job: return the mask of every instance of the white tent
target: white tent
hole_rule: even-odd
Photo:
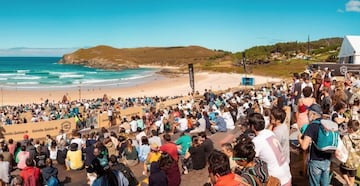
[[[339,63],[344,64],[360,64],[360,36],[345,36],[345,37],[343,40],[339,54]]]

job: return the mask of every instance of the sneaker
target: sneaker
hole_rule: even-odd
[[[186,175],[188,174],[188,170],[187,169],[183,171],[183,174]]]
[[[142,174],[142,175],[147,176],[147,172],[143,171]]]

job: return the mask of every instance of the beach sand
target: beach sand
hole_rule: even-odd
[[[135,84],[130,87],[105,87],[89,88],[85,87],[60,90],[46,89],[40,90],[6,89],[2,89],[1,96],[1,105],[13,105],[33,103],[40,103],[48,99],[56,102],[61,100],[64,95],[68,95],[71,100],[86,99],[101,98],[106,93],[110,98],[125,97],[152,96],[184,96],[191,92],[191,88],[189,84],[189,74],[183,74],[176,77],[165,77],[159,78],[159,76],[150,77],[150,79],[147,83],[139,84]],[[202,94],[206,88],[214,91],[240,87],[241,79],[246,75],[242,74],[225,73],[203,72],[195,72],[195,90],[200,92]],[[248,75],[245,77],[250,77],[254,78],[256,84],[261,84],[273,82],[280,82],[282,79],[252,75]]]

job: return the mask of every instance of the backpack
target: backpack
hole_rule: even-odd
[[[266,186],[280,186],[281,184],[281,183],[279,179],[275,177],[270,175],[267,182],[266,181]]]
[[[346,160],[345,165],[347,167],[353,169],[357,169],[360,165],[360,142],[359,144],[360,136],[360,131],[357,131],[356,134],[357,136],[355,140],[355,138],[351,138],[349,134],[348,135],[349,140],[351,143],[351,149],[349,149],[348,159]]]
[[[335,152],[338,146],[339,138],[338,124],[330,120],[324,119],[320,119],[322,120],[315,120],[311,123],[314,124],[319,124],[319,126],[317,142],[313,142],[314,146],[320,151],[331,153]]]
[[[59,182],[57,178],[53,176],[51,176],[47,181],[47,186],[58,186],[59,184]]]
[[[27,172],[25,173],[28,175],[26,180],[24,180],[24,185],[22,186],[37,186],[36,181],[36,179],[34,173],[35,169],[34,171],[33,169],[31,173]]]
[[[256,185],[260,186],[264,185],[265,186],[281,186],[281,183],[279,179],[273,176],[269,175],[268,174],[268,178],[266,182],[264,183],[263,183],[254,175],[247,173],[243,173],[251,177],[256,183]]]
[[[131,169],[123,164],[124,163],[119,163],[117,164],[115,169],[120,171],[127,179],[129,183],[129,186],[137,186],[139,183]]]

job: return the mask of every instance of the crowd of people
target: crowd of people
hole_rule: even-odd
[[[311,69],[310,71],[294,75],[293,82],[283,82],[255,89],[244,89],[233,92],[229,91],[218,93],[205,89],[203,96],[192,96],[190,100],[156,110],[156,103],[163,98],[126,99],[121,101],[112,99],[102,100],[100,106],[105,111],[117,101],[124,107],[139,105],[148,105],[143,115],[136,115],[122,121],[117,130],[102,128],[98,131],[92,124],[90,130],[84,134],[74,130],[70,136],[61,131],[57,137],[49,136],[43,141],[34,140],[25,135],[23,141],[16,143],[10,139],[1,141],[0,170],[0,180],[4,183],[13,185],[30,181],[28,175],[34,175],[36,185],[44,184],[49,185],[58,183],[57,170],[52,166],[52,162],[62,165],[67,170],[86,170],[88,185],[135,185],[140,182],[132,172],[131,167],[141,164],[147,185],[180,186],[182,174],[190,174],[194,170],[208,169],[209,179],[204,181],[205,185],[227,186],[232,185],[292,185],[292,172],[290,168],[290,129],[299,131],[298,144],[306,156],[304,160],[310,185],[328,185],[330,181],[330,158],[333,153],[321,151],[315,148],[320,126],[316,121],[322,119],[330,120],[338,124],[344,146],[352,155],[358,153],[360,148],[360,134],[358,118],[360,99],[360,81],[356,76],[347,74],[344,81],[337,81],[331,75],[330,70]],[[359,161],[358,157],[349,155],[349,160],[340,165],[340,171],[349,185],[354,185],[354,180]],[[216,149],[214,143],[208,136],[212,134],[228,132],[232,130],[241,130],[242,134],[231,142],[222,144],[220,149]],[[21,169],[20,175],[12,178],[7,174],[14,169]]]
[[[178,97],[150,97],[142,96],[144,97],[114,98],[110,98],[105,94],[102,98],[92,99],[83,99],[70,101],[68,97],[64,96],[62,100],[58,102],[46,100],[42,103],[22,104],[15,106],[7,105],[0,108],[0,124],[9,125],[15,124],[32,123],[56,120],[71,118],[75,118],[76,117],[79,122],[79,127],[88,127],[97,123],[96,119],[98,115],[104,112],[111,112],[116,109],[118,110],[136,106],[151,106],[162,101],[176,98]]]

